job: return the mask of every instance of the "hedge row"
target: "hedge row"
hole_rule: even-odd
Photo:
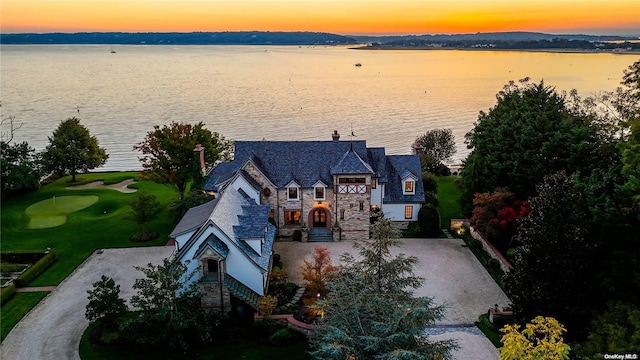
[[[16,288],[14,284],[12,283],[5,287],[0,290],[0,306],[4,305],[16,292]]]
[[[25,287],[39,275],[47,269],[57,260],[58,256],[56,251],[51,251],[47,254],[21,274],[14,282],[15,286],[18,288]]]

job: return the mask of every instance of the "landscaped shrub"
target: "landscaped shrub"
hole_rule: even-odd
[[[301,333],[292,329],[285,327],[275,332],[269,339],[271,344],[278,346],[289,345],[289,344],[301,341],[305,339],[305,336]]]
[[[469,248],[474,249],[481,249],[482,247],[482,243],[478,240],[474,238],[469,238],[468,240],[468,244]]]
[[[496,269],[500,268],[500,264],[498,260],[493,258],[490,258],[486,260],[486,265],[488,269]]]
[[[14,281],[15,286],[19,288],[26,286],[38,276],[52,265],[57,259],[57,252],[51,251],[43,257],[24,272]]]
[[[11,284],[1,289],[0,292],[0,305],[3,305],[16,293],[14,284]]]
[[[21,272],[26,266],[22,264],[8,263],[4,263],[0,264],[0,272],[3,273]]]
[[[420,230],[421,235],[431,237],[439,237],[441,233],[440,216],[436,208],[431,206],[425,205],[420,210],[418,214],[418,223]]]
[[[281,259],[281,255],[276,253],[273,256],[273,266],[274,268],[277,267],[281,269],[284,267],[282,262]]]
[[[302,239],[302,232],[299,230],[295,230],[293,233],[293,241],[298,241],[299,243]]]

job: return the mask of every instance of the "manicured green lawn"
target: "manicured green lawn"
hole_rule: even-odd
[[[1,307],[2,318],[0,324],[1,338],[0,340],[3,340],[9,332],[19,321],[26,314],[41,300],[49,293],[47,292],[29,292],[25,293],[16,293],[13,298]]]
[[[149,230],[158,232],[160,236],[156,241],[147,243],[131,243],[129,237],[139,230],[139,226],[133,219],[129,203],[137,193],[122,193],[113,189],[94,188],[78,190],[66,190],[68,186],[88,183],[93,181],[104,180],[107,185],[136,177],[136,172],[120,173],[91,173],[77,176],[77,182],[73,184],[69,183],[70,177],[64,177],[34,192],[3,200],[1,207],[1,236],[0,251],[43,251],[49,247],[58,251],[59,260],[32,282],[28,286],[38,286],[57,285],[88,257],[95,249],[103,248],[161,245],[167,242],[173,223],[172,215],[168,210],[169,205],[178,197],[177,193],[165,185],[142,181],[129,186],[154,194],[165,208],[158,218],[149,224]],[[40,229],[29,229],[30,218],[26,212],[29,207],[42,201],[53,201],[54,196],[58,199],[69,196],[98,197],[97,202],[85,208],[68,214],[66,222],[58,226]],[[5,336],[5,323],[9,330],[16,324],[10,324],[4,305],[2,309],[1,318],[3,331],[1,335],[3,340]],[[22,297],[16,297],[7,303],[20,302]]]
[[[55,227],[64,224],[67,220],[67,216],[72,213],[81,210],[90,206],[98,201],[99,197],[95,195],[69,196],[52,197],[51,199],[42,200],[30,206],[24,211],[30,220],[27,226],[30,229],[41,229]]]
[[[451,176],[445,177],[440,175],[437,179],[437,195],[439,204],[438,209],[441,219],[441,224],[442,228],[448,229],[449,225],[450,219],[457,219],[464,218],[461,207],[459,203],[459,199],[462,192],[455,184],[456,179],[460,177]]]
[[[161,350],[138,349],[127,346],[97,346],[90,343],[87,335],[91,331],[91,327],[85,331],[81,340],[79,352],[82,360],[128,360],[151,359],[165,359],[169,360],[178,359],[206,360],[221,359],[266,360],[278,360],[282,359],[293,360],[307,360],[312,359],[307,352],[309,350],[307,342],[300,342],[281,347],[267,345],[247,340],[240,339],[228,341],[224,344],[195,350],[185,353],[180,351],[172,352]]]

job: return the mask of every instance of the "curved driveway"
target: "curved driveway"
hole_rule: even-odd
[[[88,300],[87,290],[92,289],[92,284],[100,279],[101,275],[111,276],[121,288],[121,297],[128,300],[133,294],[132,286],[135,279],[143,275],[132,266],[143,266],[151,262],[157,264],[172,254],[174,248],[170,246],[156,247],[105,249],[101,253],[95,252],[18,323],[5,339],[0,347],[0,358],[10,360],[33,360],[68,359],[79,360],[78,348],[82,334],[88,325],[84,315]]]
[[[89,323],[84,316],[85,308],[88,301],[86,292],[103,274],[114,278],[121,288],[121,296],[127,300],[133,295],[132,284],[141,273],[133,269],[134,265],[142,266],[150,262],[159,263],[173,252],[174,247],[145,247],[140,248],[106,249],[101,254],[95,253],[90,257],[30,312],[8,335],[0,347],[0,358],[14,360],[79,359],[78,349],[81,336]],[[453,353],[453,359],[473,360],[498,359],[497,351],[485,337],[474,327],[468,328],[479,316],[495,304],[505,305],[510,301],[460,239],[405,239],[398,252],[418,256],[419,262],[414,269],[416,275],[426,278],[424,285],[415,292],[417,296],[432,296],[436,303],[445,303],[448,307],[445,318],[436,324],[436,328],[442,328],[442,333],[435,335],[434,339],[456,339],[461,348]],[[311,259],[316,245],[330,249],[334,264],[338,263],[339,255],[345,252],[354,253],[351,241],[335,243],[309,243],[277,242],[274,249],[280,254],[292,282],[302,282],[299,269],[305,259]]]
[[[425,278],[423,285],[415,291],[414,296],[431,296],[436,304],[445,304],[447,308],[443,319],[436,322],[435,327],[442,330],[440,334],[433,336],[434,340],[453,339],[457,341],[460,348],[452,353],[453,359],[468,360],[483,360],[498,359],[498,352],[488,339],[473,325],[479,315],[484,313],[495,304],[502,306],[508,305],[509,301],[505,294],[471,252],[461,239],[418,239],[408,238],[402,240],[402,246],[391,251],[395,254],[400,253],[416,256],[418,261],[414,268],[415,275]],[[289,280],[301,284],[302,278],[299,270],[305,260],[312,260],[315,246],[325,247],[330,251],[333,264],[338,265],[340,254],[347,253],[356,254],[351,241],[330,243],[275,242],[275,251],[280,254],[283,264],[289,275]]]

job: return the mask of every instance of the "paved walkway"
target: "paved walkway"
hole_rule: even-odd
[[[79,360],[78,348],[81,336],[89,323],[84,317],[86,305],[88,301],[86,291],[92,288],[92,284],[100,279],[101,275],[111,276],[121,288],[121,297],[128,300],[134,293],[132,287],[134,280],[143,274],[133,269],[134,265],[143,266],[149,263],[159,263],[173,252],[174,247],[145,247],[139,248],[108,249],[93,254],[19,322],[0,345],[0,358],[10,360],[63,360],[68,359]]]
[[[415,295],[433,297],[436,304],[444,303],[447,307],[445,318],[435,323],[439,327],[446,330],[434,335],[434,339],[456,339],[461,348],[454,353],[454,359],[469,360],[481,360],[498,359],[498,352],[488,339],[472,326],[480,314],[484,313],[496,303],[503,307],[509,303],[508,298],[460,239],[404,239],[402,248],[394,249],[392,253],[402,253],[417,256],[420,262],[414,267],[415,274],[425,279],[423,286],[416,290]],[[275,242],[275,251],[280,254],[285,269],[289,275],[289,280],[301,284],[302,280],[299,269],[305,259],[311,260],[316,246],[326,247],[330,251],[333,263],[338,265],[340,255],[346,252],[356,255],[350,241],[332,243],[321,243]]]

